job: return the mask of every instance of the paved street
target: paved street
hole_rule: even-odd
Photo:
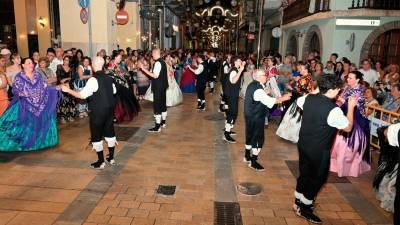
[[[214,202],[239,202],[241,219],[244,225],[280,225],[309,224],[304,220],[300,219],[291,211],[297,166],[297,150],[295,145],[280,139],[274,134],[277,125],[273,122],[266,131],[266,143],[260,155],[260,163],[267,169],[263,172],[255,172],[242,162],[244,143],[244,123],[242,113],[234,130],[238,133],[237,144],[226,145],[221,139],[224,120],[221,114],[217,112],[218,95],[208,96],[207,112],[198,113],[195,109],[195,95],[186,94],[182,105],[170,109],[166,127],[161,134],[148,134],[146,130],[153,125],[151,104],[143,103],[143,112],[131,123],[116,128],[118,142],[116,158],[118,165],[101,171],[90,169],[89,165],[96,157],[89,147],[88,119],[82,119],[61,127],[59,144],[56,148],[38,152],[21,154],[0,154],[0,225],[45,225],[49,224],[66,225],[124,224],[145,225],[213,225],[215,219]],[[333,175],[323,189],[317,200],[316,214],[320,215],[325,224],[332,225],[392,224],[391,215],[380,209],[372,190],[373,170],[359,178],[339,179]],[[242,182],[252,182],[260,184],[263,189],[259,195],[247,196],[237,192],[236,186]],[[157,194],[158,185],[176,185],[175,195],[167,196]],[[374,152],[375,164],[377,153]]]

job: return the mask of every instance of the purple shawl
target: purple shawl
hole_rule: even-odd
[[[50,99],[48,88],[49,88],[39,73],[35,71],[33,73],[33,80],[30,80],[22,70],[16,76],[13,83],[12,90],[14,95],[14,99],[19,100],[22,107],[32,113],[34,116],[39,117],[43,111],[49,103],[49,101],[54,104],[58,99],[56,98]]]

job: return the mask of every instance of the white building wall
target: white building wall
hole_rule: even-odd
[[[301,36],[298,39],[298,51],[299,61],[303,56],[303,52],[304,42],[306,38],[308,29],[313,25],[317,25],[321,31],[322,37],[322,44],[321,61],[325,64],[331,53],[338,53],[339,57],[340,58],[345,56],[349,58],[351,62],[354,62],[358,65],[360,58],[361,49],[366,39],[371,32],[372,32],[379,27],[342,26],[336,26],[336,19],[334,16],[333,18],[316,20],[284,29],[284,43],[281,50],[281,53],[285,54],[289,36],[292,31],[300,32]],[[374,17],[373,19],[380,19],[380,24],[382,25],[389,22],[395,21],[399,21],[400,17]],[[350,52],[349,46],[345,41],[349,40],[352,33],[355,33],[355,41],[354,50]],[[351,17],[355,19],[360,17]],[[369,17],[363,17],[364,19]]]

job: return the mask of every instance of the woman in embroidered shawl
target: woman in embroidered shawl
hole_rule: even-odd
[[[128,70],[125,65],[122,61],[122,56],[119,54],[114,54],[108,68],[109,75],[113,78],[115,85],[117,89],[115,110],[114,111],[114,116],[117,123],[121,123],[133,121],[131,120],[138,115],[141,109],[133,90],[133,78],[129,76]]]
[[[58,143],[58,134],[56,122],[56,109],[59,92],[54,86],[48,86],[40,74],[34,71],[34,64],[32,59],[25,58],[21,61],[23,70],[16,75],[13,84],[12,89],[14,97],[8,108],[0,119],[0,151],[32,151],[52,147]]]
[[[363,89],[361,85],[363,74],[358,71],[353,71],[348,74],[347,81],[347,85],[341,97],[338,101],[345,114],[347,113],[347,105],[349,97],[356,97],[358,100],[357,108],[354,113],[354,123],[352,131],[347,133],[348,132],[339,131],[332,146],[331,153],[330,171],[337,173],[339,177],[346,176],[358,177],[361,174],[370,170],[371,170],[371,158],[369,142],[368,138],[370,133],[369,122],[365,110],[365,99],[363,93]]]

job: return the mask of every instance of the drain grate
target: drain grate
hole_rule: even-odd
[[[175,194],[176,188],[176,186],[172,185],[159,185],[157,191],[158,194],[166,195],[170,196]]]
[[[220,113],[216,114],[213,114],[205,116],[204,119],[207,120],[214,121],[218,121],[225,120],[225,118],[224,114]]]
[[[241,194],[248,195],[256,195],[262,192],[262,187],[261,185],[257,183],[247,182],[242,182],[237,185],[237,189]]]
[[[126,141],[136,133],[139,129],[138,127],[127,127],[115,126],[115,134],[118,141]]]
[[[242,219],[240,211],[240,207],[238,203],[236,202],[214,202],[214,225],[242,225]]]

